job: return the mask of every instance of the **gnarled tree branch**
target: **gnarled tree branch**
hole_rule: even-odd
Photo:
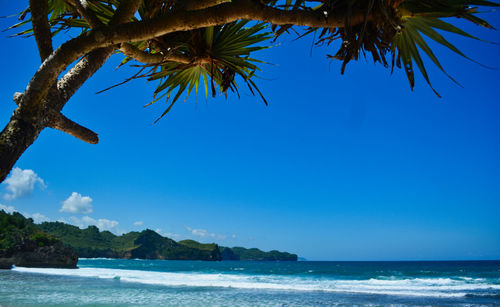
[[[132,22],[90,31],[65,43],[53,53],[53,55],[44,62],[31,81],[26,89],[24,99],[29,106],[36,106],[47,95],[48,89],[47,83],[51,84],[68,65],[79,57],[97,48],[106,47],[126,42],[145,40],[164,35],[169,33],[225,24],[241,19],[257,20],[279,25],[291,24],[314,27],[336,27],[344,25],[344,18],[342,13],[330,15],[326,18],[321,12],[307,11],[285,11],[269,7],[251,0],[235,0],[230,3],[225,3],[216,7],[190,12],[175,12],[150,20],[138,22]],[[352,16],[352,25],[363,21],[363,14]]]
[[[26,99],[26,91],[24,95],[18,97],[19,106],[14,112],[9,122],[0,134],[0,182],[4,180],[20,156],[36,139],[41,131],[47,126],[56,128],[91,143],[97,143],[98,139],[96,134],[84,127],[77,125],[59,113],[67,101],[86,80],[96,71],[100,68],[113,52],[114,46],[95,50],[91,52],[92,48],[74,58],[62,57],[55,61],[58,68],[51,67],[52,57],[48,56],[37,72],[46,71],[51,77],[42,82],[27,87],[41,94],[36,101]],[[118,23],[130,20],[140,5],[142,0],[132,0],[123,2],[123,8],[117,10],[113,22]],[[57,86],[58,90],[53,91],[48,95],[49,89],[54,87],[55,82],[60,72],[59,68],[67,66],[80,56],[90,52],[61,79]],[[61,50],[65,47],[60,47],[56,50]],[[51,54],[56,56],[57,51]],[[38,2],[47,2],[45,1],[33,1]],[[45,13],[44,18],[48,18]],[[55,93],[59,95],[51,95]]]
[[[190,11],[173,11],[154,19],[137,22],[129,22],[142,2],[141,0],[127,0],[122,2],[111,22],[108,26],[89,31],[63,44],[48,57],[44,61],[29,83],[20,102],[9,123],[0,134],[0,181],[3,181],[16,161],[28,146],[30,146],[44,127],[32,123],[40,120],[42,110],[61,110],[64,105],[76,88],[97,69],[91,65],[87,56],[101,48],[105,48],[99,55],[103,61],[109,57],[108,53],[122,43],[146,40],[179,31],[184,31],[213,26],[221,25],[241,19],[261,21],[277,25],[293,24],[299,26],[334,28],[344,25],[344,12],[331,13],[326,17],[322,12],[293,10],[285,11],[267,6],[256,0],[237,0],[200,10]],[[60,90],[66,90],[65,94],[48,97],[49,91],[62,71],[69,65],[82,56],[86,56],[69,72],[77,72],[76,76],[68,73],[60,82],[75,82],[74,86],[65,87],[61,84]],[[352,16],[352,24],[357,24],[363,21],[363,14]]]
[[[53,52],[52,41],[52,36],[50,26],[48,20],[48,1],[30,0],[29,3],[31,14],[34,35],[36,40],[42,62]]]
[[[188,10],[189,11],[200,10],[219,5],[224,3],[231,2],[231,0],[183,0],[185,1],[181,1],[179,5],[180,9]]]
[[[94,132],[89,129],[78,124],[69,119],[60,113],[59,112],[51,111],[48,115],[48,126],[55,129],[59,130],[73,136],[85,142],[92,144],[97,144],[99,140],[97,133]]]
[[[66,2],[75,7],[76,10],[80,16],[82,16],[92,29],[95,29],[100,27],[104,25],[103,24],[89,7],[87,1],[85,0],[65,0]]]
[[[89,129],[78,124],[69,119],[59,112],[61,110],[48,109],[46,113],[45,124],[49,127],[56,129],[71,135],[85,142],[92,144],[98,144],[98,135],[94,132]],[[23,94],[18,92],[14,94],[13,99],[17,105],[21,101]],[[56,101],[58,97],[56,98],[50,100],[52,101]]]
[[[195,65],[206,64],[211,62],[209,58],[194,58],[188,57],[183,55],[173,54],[164,55],[160,53],[151,54],[147,53],[128,43],[122,43],[120,49],[123,54],[145,64],[159,64],[165,62],[172,62]]]

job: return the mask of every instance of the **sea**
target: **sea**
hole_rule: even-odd
[[[500,261],[356,262],[318,262],[314,261],[280,262],[225,261],[219,262],[187,261],[102,259],[79,259],[78,269],[63,269],[15,267],[11,270],[0,270],[0,306],[217,306],[500,306]]]

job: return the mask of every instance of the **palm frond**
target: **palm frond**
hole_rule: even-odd
[[[74,29],[80,29],[85,32],[91,28],[82,17],[77,14],[77,9],[64,0],[48,0],[48,20],[51,27],[52,33],[53,36],[63,31]],[[99,20],[104,24],[108,24],[114,14],[116,9],[120,4],[121,0],[87,0],[88,9],[92,10]],[[14,36],[31,36],[33,32],[31,25],[30,9],[28,8],[19,13],[19,22],[8,28],[11,29],[16,29],[26,26],[27,28],[13,35]],[[138,20],[135,16],[132,20]]]
[[[200,81],[203,77],[205,86],[205,94],[209,95],[208,83],[210,83],[211,95],[215,97],[218,91],[226,96],[229,90],[239,95],[239,87],[236,81],[237,77],[248,86],[253,95],[255,90],[267,105],[267,102],[255,83],[252,79],[256,77],[255,72],[260,70],[257,64],[265,63],[250,56],[253,52],[269,48],[269,46],[256,46],[261,42],[272,39],[271,33],[265,31],[267,26],[263,23],[250,23],[244,19],[240,21],[226,24],[222,26],[211,27],[190,31],[173,33],[150,42],[149,52],[153,54],[160,52],[167,54],[180,55],[192,59],[191,63],[164,62],[152,66],[150,71],[146,76],[148,81],[159,81],[152,103],[165,99],[168,106],[158,119],[167,114],[184,92],[187,99],[194,89],[197,94]]]
[[[443,33],[451,33],[477,40],[479,39],[447,21],[451,18],[462,18],[482,27],[494,29],[488,22],[478,17],[478,7],[500,7],[500,4],[489,1],[475,0],[379,0],[375,1],[351,0],[336,0],[332,2],[326,1],[321,8],[327,14],[345,10],[346,21],[344,27],[319,29],[311,28],[307,29],[304,35],[320,32],[315,44],[331,44],[340,39],[342,42],[336,54],[328,55],[329,58],[343,61],[340,73],[344,73],[347,64],[352,60],[357,60],[362,55],[371,54],[374,62],[381,62],[384,66],[388,67],[387,55],[392,57],[392,70],[396,67],[401,67],[405,72],[412,90],[415,85],[415,68],[417,68],[432,90],[439,95],[432,85],[430,79],[422,53],[426,55],[430,60],[436,66],[454,82],[458,84],[445,70],[436,55],[427,42],[433,41],[472,61],[476,62],[462,52],[445,38]],[[364,23],[352,24],[351,17],[354,13],[365,15]]]
[[[455,17],[463,18],[483,27],[492,29],[493,27],[484,20],[475,16],[477,9],[471,6],[476,5],[494,7],[499,7],[500,5],[489,1],[457,0],[406,0],[400,8],[402,13],[401,21],[402,21],[401,31],[396,33],[392,45],[392,51],[398,53],[398,57],[402,60],[412,90],[414,86],[414,72],[411,68],[415,63],[426,81],[436,94],[440,96],[432,86],[420,53],[422,50],[432,62],[445,74],[454,82],[459,83],[447,73],[432,50],[427,43],[425,39],[433,41],[451,50],[455,53],[471,61],[476,62],[467,56],[451,43],[438,31],[452,33],[469,38],[479,40],[478,38],[468,33],[454,25],[443,20],[444,18]]]

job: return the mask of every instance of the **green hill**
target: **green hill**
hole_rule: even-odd
[[[84,230],[75,226],[59,222],[45,222],[37,226],[42,230],[61,240],[65,244],[75,249],[81,258],[96,258],[100,257],[111,258],[126,258],[180,260],[207,260],[211,261],[224,260],[280,261],[297,261],[297,255],[274,250],[269,252],[265,252],[256,248],[247,249],[242,247],[220,247],[214,243],[202,243],[192,240],[184,240],[177,242],[169,238],[160,235],[154,231],[147,229],[141,232],[131,232],[118,236],[108,231],[101,231],[95,226],[90,226]]]
[[[108,258],[128,258],[151,259],[184,260],[221,260],[219,250],[216,244],[208,245],[202,248],[193,247],[185,244],[181,244],[171,239],[164,237],[153,231],[148,229],[141,232],[130,232],[119,236],[115,235],[108,231],[104,231],[100,232],[96,226],[90,226],[85,229],[81,229],[75,226],[59,222],[45,222],[39,225],[40,229],[58,238],[63,242],[76,250],[80,257],[87,258],[105,257]]]

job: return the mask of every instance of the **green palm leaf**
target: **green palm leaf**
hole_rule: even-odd
[[[441,34],[436,30],[439,30],[478,40],[478,38],[468,33],[454,25],[444,21],[442,18],[456,16],[464,18],[481,26],[488,28],[493,28],[487,22],[475,16],[477,10],[470,7],[474,5],[498,7],[500,5],[489,1],[445,0],[406,0],[401,8],[403,14],[401,31],[395,35],[392,47],[393,52],[398,52],[398,56],[404,64],[404,68],[412,89],[414,86],[414,72],[412,68],[414,63],[418,67],[423,77],[436,94],[440,96],[432,86],[423,61],[419,51],[423,51],[434,64],[453,81],[458,84],[459,83],[447,73],[434,53],[428,45],[426,39],[431,40],[450,49],[455,53],[471,61],[476,62],[467,56],[451,43]]]
[[[208,82],[212,90],[212,96],[216,95],[217,87],[221,94],[227,95],[228,90],[234,92],[239,95],[239,89],[236,80],[236,76],[248,85],[252,93],[257,92],[267,105],[267,102],[255,83],[252,79],[256,77],[255,72],[260,70],[256,63],[265,63],[250,57],[250,53],[268,48],[267,46],[255,46],[255,45],[271,38],[271,34],[265,31],[267,25],[260,23],[254,23],[247,27],[248,21],[242,20],[221,26],[171,34],[167,36],[161,42],[164,47],[168,45],[173,46],[171,50],[173,54],[186,56],[193,58],[193,64],[167,62],[154,65],[147,77],[149,81],[159,81],[152,103],[166,97],[168,106],[157,121],[169,112],[184,92],[188,98],[194,88],[197,94],[200,79],[204,78],[205,94],[208,95]],[[153,48],[149,52],[154,53],[161,51]]]
[[[52,30],[52,35],[56,35],[62,31],[78,28],[86,32],[90,27],[87,22],[76,13],[76,8],[74,7],[64,0],[48,0],[48,20]],[[115,12],[116,7],[120,4],[121,0],[87,0],[88,6],[103,24],[108,24]],[[29,7],[19,14],[20,22],[8,28],[10,29],[15,29],[31,25],[31,17],[26,19],[26,17],[30,11]],[[30,27],[19,32],[13,36],[25,35],[29,36],[33,34],[33,29]],[[133,20],[138,20],[134,16]]]

